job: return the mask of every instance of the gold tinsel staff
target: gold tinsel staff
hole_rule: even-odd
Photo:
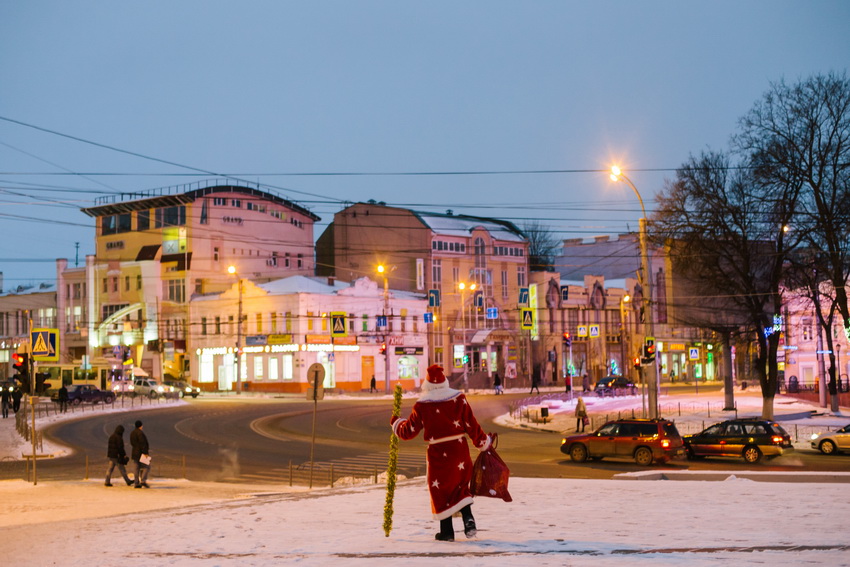
[[[392,528],[393,506],[394,494],[396,483],[396,476],[398,457],[399,438],[393,433],[391,433],[388,464],[387,469],[387,492],[384,510],[384,518],[383,527],[386,537],[389,537]],[[402,397],[402,390],[401,385],[397,384],[394,393],[394,398],[392,416],[396,417],[400,416]]]

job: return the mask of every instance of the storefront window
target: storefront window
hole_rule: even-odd
[[[398,361],[398,375],[399,379],[410,379],[419,381],[419,368],[418,359],[410,356],[401,356]]]

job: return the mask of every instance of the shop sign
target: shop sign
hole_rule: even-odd
[[[395,347],[394,351],[396,355],[418,355],[420,356],[424,354],[424,350],[423,347]]]

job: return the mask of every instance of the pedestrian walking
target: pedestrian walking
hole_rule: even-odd
[[[376,384],[376,379],[374,375],[371,377],[370,386],[370,393],[376,392],[377,391]]]
[[[491,438],[480,427],[464,394],[450,388],[441,366],[433,365],[427,369],[427,380],[422,383],[422,393],[406,420],[393,415],[391,422],[393,433],[404,441],[414,439],[421,430],[428,445],[426,453],[427,467],[426,477],[430,496],[433,517],[440,522],[440,531],[434,536],[437,541],[454,541],[453,514],[461,512],[465,536],[472,539],[477,533],[476,523],[471,511],[473,500],[470,489],[473,467],[466,435],[480,452],[490,448]]]
[[[12,392],[12,405],[14,413],[18,413],[20,409],[21,404],[21,400],[23,395],[22,389],[16,386]]]
[[[539,388],[539,384],[540,380],[536,372],[535,371],[532,375],[532,380],[531,385],[530,394],[534,392],[534,390],[537,390],[538,395],[540,393]]]
[[[589,392],[590,390],[590,384],[589,379],[587,374],[585,373],[582,377],[582,391],[585,392]]]
[[[150,459],[149,444],[146,436],[143,430],[143,422],[138,419],[135,423],[135,429],[131,432],[130,439],[132,450],[131,457],[135,464],[135,469],[134,488],[150,488],[147,483],[147,479],[150,468]]]
[[[2,386],[0,389],[3,392],[0,392],[0,405],[2,405],[2,417],[7,418],[9,413],[9,409],[11,406],[12,400],[12,396],[10,391],[11,387],[7,386]]]
[[[59,404],[60,412],[64,413],[67,411],[68,401],[68,390],[63,382],[57,394],[57,400]]]
[[[107,456],[110,462],[106,473],[105,482],[105,487],[111,487],[111,477],[116,466],[128,486],[133,485],[133,481],[129,477],[126,471],[125,465],[129,462],[129,458],[126,456],[125,447],[123,436],[125,429],[123,425],[118,425],[108,439]]]
[[[498,373],[494,373],[493,383],[494,387],[495,394],[498,395],[503,394],[502,381]]]
[[[587,409],[583,397],[579,396],[577,402],[575,410],[575,417],[577,418],[576,427],[576,432],[584,432],[587,419]]]

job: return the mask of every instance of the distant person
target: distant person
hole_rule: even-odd
[[[590,390],[590,384],[589,379],[587,374],[585,373],[582,377],[582,391],[585,392],[589,392]]]
[[[135,463],[135,471],[134,488],[150,488],[146,481],[150,470],[150,465],[141,461],[143,456],[150,457],[148,440],[143,430],[143,422],[138,419],[135,423],[135,429],[131,432],[130,439],[132,450],[131,458]]]
[[[428,377],[421,385],[422,393],[407,419],[392,416],[391,421],[393,433],[403,440],[412,440],[422,431],[427,444],[427,481],[433,517],[440,521],[440,531],[434,536],[437,541],[454,541],[453,514],[460,512],[466,537],[471,538],[477,534],[477,527],[471,511],[473,500],[470,490],[473,468],[467,440],[468,435],[479,452],[490,448],[491,438],[480,427],[464,394],[450,387],[441,367],[433,364],[427,369]]]
[[[577,400],[575,411],[575,416],[577,420],[576,425],[576,432],[585,432],[585,421],[587,418],[587,409],[583,397],[579,396]]]
[[[540,393],[539,388],[539,384],[540,380],[539,377],[535,371],[532,376],[531,388],[529,394],[533,393],[536,389],[538,394]]]
[[[568,372],[565,378],[565,393],[570,393],[572,388],[572,377]]]
[[[502,381],[498,373],[494,373],[493,383],[495,394],[498,395],[503,394]]]
[[[2,392],[0,392],[0,405],[2,405],[2,417],[7,418],[9,413],[9,409],[11,405],[12,401],[12,397],[9,386],[2,386],[0,389],[2,389]]]
[[[676,378],[676,374],[674,370],[671,370],[670,375],[669,373],[671,383],[675,383]]]
[[[64,413],[67,411],[68,401],[68,391],[65,384],[63,383],[60,388],[58,392],[57,400],[59,405],[60,412]]]
[[[16,387],[12,392],[12,402],[13,410],[16,414],[20,409],[21,401],[23,394],[21,387]]]
[[[374,375],[373,375],[370,381],[370,393],[376,392],[377,391],[376,384],[376,379]]]
[[[125,430],[123,425],[118,425],[108,440],[107,456],[110,461],[106,474],[105,481],[105,486],[109,487],[113,486],[111,483],[111,476],[116,466],[129,487],[133,482],[127,474],[125,466],[129,461],[126,455],[123,434]]]

